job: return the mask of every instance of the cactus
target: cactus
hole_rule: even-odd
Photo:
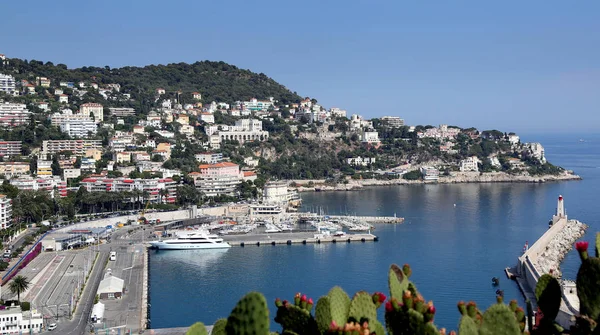
[[[306,295],[302,295],[301,293],[297,293],[294,298],[294,306],[286,301],[282,302],[279,298],[274,301],[277,308],[276,316],[273,320],[282,326],[284,332],[293,333],[300,335],[307,335],[319,333],[319,330],[316,321],[310,313],[312,309],[313,303],[312,298],[308,299]]]
[[[375,335],[385,335],[385,329],[381,323],[377,320],[376,319],[374,320],[369,321],[369,323],[371,331],[375,333]]]
[[[576,248],[579,253],[581,261],[582,262],[577,274],[576,284],[577,286],[577,292],[580,302],[580,313],[587,316],[593,320],[598,320],[600,313],[600,290],[598,289],[600,286],[600,258],[596,257],[589,257],[587,252],[588,242],[576,242]]]
[[[349,297],[343,289],[338,286],[334,286],[329,292],[328,295],[330,302],[330,308],[331,320],[336,322],[338,325],[342,325],[346,323],[348,317],[350,306],[351,301]]]
[[[265,335],[269,334],[269,312],[266,301],[263,295],[257,292],[250,292],[240,300],[232,311],[227,320],[226,328],[226,333],[229,335]]]
[[[376,307],[374,303],[370,294],[364,291],[361,291],[356,293],[351,302],[349,311],[348,318],[353,318],[358,321],[365,317],[369,322],[377,319],[377,314]]]
[[[327,332],[332,321],[331,309],[330,298],[327,296],[322,296],[317,302],[315,309],[315,318],[317,323],[318,328],[321,334]]]
[[[535,289],[535,294],[538,305],[544,316],[543,322],[553,323],[559,311],[562,297],[562,292],[561,287],[557,279],[548,274],[544,274],[539,279]]]
[[[200,322],[196,322],[196,323],[192,325],[186,333],[186,335],[208,335],[208,333],[203,323]]]
[[[485,311],[479,331],[479,335],[517,335],[522,334],[514,312],[506,305],[501,303],[498,303],[493,305]]]
[[[600,257],[600,232],[598,232],[596,233],[595,248],[595,253],[596,257]]]
[[[226,333],[225,329],[227,324],[227,319],[222,318],[222,319],[217,320],[214,324],[211,333],[211,335],[226,335]]]
[[[388,282],[391,298],[395,298],[400,300],[404,291],[408,289],[409,280],[407,275],[395,264],[390,266]]]

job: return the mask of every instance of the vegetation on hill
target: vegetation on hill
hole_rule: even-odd
[[[154,106],[156,98],[156,88],[162,88],[166,90],[166,96],[177,97],[181,103],[192,103],[197,101],[192,98],[192,92],[201,92],[203,102],[216,101],[230,103],[247,100],[254,97],[258,99],[267,99],[271,97],[283,104],[300,101],[301,97],[262,73],[258,74],[223,62],[202,61],[191,64],[183,63],[176,63],[165,65],[150,65],[142,67],[129,66],[120,68],[100,67],[87,67],[68,69],[66,65],[34,60],[9,59],[8,65],[0,65],[0,72],[13,75],[18,81],[24,79],[34,83],[37,76],[51,78],[53,82],[67,81],[77,83],[82,81],[88,84],[94,82],[102,87],[108,84],[117,83],[121,85],[121,93],[131,93],[131,100],[127,103],[145,113]],[[108,101],[109,105],[123,106],[123,102]],[[182,93],[177,95],[178,90]]]

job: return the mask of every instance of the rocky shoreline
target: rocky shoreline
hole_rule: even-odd
[[[585,234],[585,232],[588,227],[587,225],[576,220],[569,220],[561,231],[553,237],[551,241],[548,244],[545,251],[538,257],[534,265],[538,269],[543,273],[551,273],[557,277],[561,277],[560,269],[560,265],[565,256],[573,247],[574,242]]]
[[[366,186],[379,186],[402,185],[425,184],[485,183],[538,183],[577,180],[582,180],[580,176],[571,173],[567,173],[559,175],[550,175],[532,176],[528,174],[510,174],[502,172],[483,173],[473,172],[457,172],[447,176],[440,176],[438,181],[407,180],[403,179],[382,180],[372,179],[364,179],[360,180],[348,179],[346,183],[334,184],[336,185],[329,184],[324,180],[290,180],[292,187],[295,185],[298,192],[326,191],[348,191],[359,190]]]

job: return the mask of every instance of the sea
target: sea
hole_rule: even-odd
[[[497,289],[503,290],[505,300],[516,299],[524,307],[524,301],[515,283],[507,279],[503,271],[505,267],[514,265],[526,242],[531,244],[548,229],[548,222],[555,210],[558,196],[563,195],[568,216],[588,224],[590,228],[583,239],[592,242],[596,231],[600,231],[600,210],[597,193],[600,188],[600,135],[541,135],[522,136],[522,141],[543,143],[548,161],[576,172],[584,180],[535,184],[513,183],[439,185],[434,184],[370,187],[360,191],[302,193],[303,210],[332,214],[395,216],[406,218],[403,224],[378,224],[373,232],[379,237],[379,242],[281,246],[257,246],[235,247],[225,250],[175,251],[150,251],[150,328],[186,327],[197,321],[212,325],[218,318],[227,317],[239,299],[250,291],[262,291],[268,302],[271,314],[271,329],[280,329],[273,319],[275,311],[274,298],[292,300],[295,293],[300,292],[316,300],[338,284],[351,296],[361,290],[389,294],[387,275],[391,264],[410,264],[413,271],[411,279],[426,300],[432,300],[437,309],[435,323],[439,327],[456,330],[460,315],[455,305],[460,301],[475,301],[482,310],[495,302]],[[566,256],[561,269],[565,278],[575,278],[579,264],[578,256],[574,250]],[[492,285],[493,276],[501,279],[498,288]]]

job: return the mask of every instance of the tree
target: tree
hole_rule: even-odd
[[[57,155],[54,155],[52,159],[51,170],[52,168],[52,173],[54,176],[58,176],[62,175],[62,170],[60,167],[60,166]]]
[[[17,294],[18,301],[20,304],[20,293],[25,291],[29,288],[30,284],[30,283],[26,277],[19,275],[18,274],[13,280],[9,286],[11,293],[16,294]]]

